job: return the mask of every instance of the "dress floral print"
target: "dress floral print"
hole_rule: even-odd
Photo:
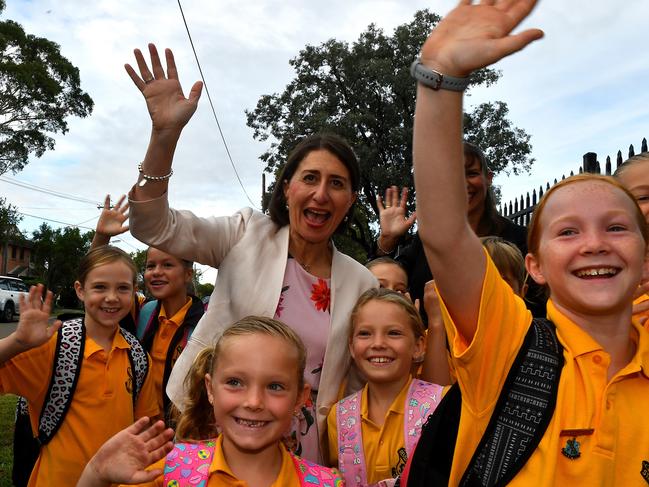
[[[330,281],[309,274],[292,258],[288,258],[281,293],[275,312],[275,318],[289,325],[300,337],[305,345],[307,352],[305,379],[312,389],[311,398],[293,421],[292,428],[287,437],[287,445],[295,454],[312,461],[319,461],[319,439],[315,421],[316,415],[315,406],[319,384],[330,327],[330,312],[331,298]]]

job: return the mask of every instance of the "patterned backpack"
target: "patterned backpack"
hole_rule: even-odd
[[[213,459],[216,440],[209,440],[193,443],[176,443],[172,451],[167,455],[164,470],[164,487],[206,487],[209,479],[209,469]],[[301,486],[340,487],[344,484],[337,470],[324,467],[290,454]]]
[[[361,404],[362,390],[338,401],[336,413],[338,429],[339,468],[345,480],[345,485],[349,487],[356,487],[367,486],[367,471],[363,448],[361,424]],[[407,456],[409,456],[416,445],[424,423],[430,414],[436,409],[442,394],[442,386],[415,379],[411,383],[406,397],[404,409],[404,439]],[[394,484],[394,478],[379,482],[379,486]]]
[[[29,478],[41,447],[52,439],[62,424],[71,404],[80,373],[86,338],[86,332],[82,317],[63,322],[58,334],[53,363],[51,380],[40,413],[38,436],[33,438],[27,402],[23,397],[19,398],[16,411],[16,427],[14,437],[14,484],[20,485]],[[131,368],[134,373],[133,407],[134,407],[148,373],[148,357],[138,340],[130,333],[120,328],[120,332],[129,345],[128,355]]]

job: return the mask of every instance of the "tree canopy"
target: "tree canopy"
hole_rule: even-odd
[[[288,63],[295,69],[295,76],[282,93],[262,95],[253,111],[247,111],[247,123],[254,131],[254,137],[262,141],[271,140],[269,149],[260,156],[266,164],[265,172],[277,175],[291,150],[301,138],[319,132],[333,132],[347,139],[359,157],[361,169],[361,188],[358,208],[350,232],[345,236],[336,238],[349,250],[348,243],[354,242],[361,247],[349,252],[358,257],[367,252],[374,237],[371,223],[379,221],[375,197],[390,185],[413,187],[412,172],[412,133],[416,91],[416,85],[409,73],[409,67],[430,31],[440,20],[439,16],[426,10],[417,11],[411,22],[398,26],[390,37],[372,23],[353,44],[331,39],[317,46],[308,45]],[[506,102],[497,102],[479,104],[464,116],[465,138],[475,143],[485,151],[493,171],[529,171],[532,164],[530,137],[524,130],[511,126]],[[502,74],[498,71],[488,68],[473,72],[471,86],[488,86],[496,82]]]
[[[54,148],[55,142],[51,134],[68,132],[66,117],[71,115],[86,117],[92,112],[93,102],[90,96],[81,89],[79,70],[61,54],[59,45],[49,40],[26,33],[20,24],[10,20],[0,21],[0,174],[10,171],[17,172],[24,168],[30,155],[42,156],[46,150]],[[4,7],[4,0],[0,0],[0,13]]]

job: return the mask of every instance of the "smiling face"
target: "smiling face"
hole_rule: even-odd
[[[424,349],[424,342],[423,337],[416,338],[408,315],[402,307],[395,303],[376,300],[371,300],[362,306],[357,312],[353,324],[354,328],[349,347],[353,359],[369,383],[379,383],[384,384],[402,381],[408,378],[414,359],[422,356]]]
[[[637,211],[632,201],[622,190],[602,181],[585,180],[572,183],[556,190],[546,202],[539,220],[540,229],[537,255],[527,254],[526,263],[530,275],[539,283],[548,285],[554,303],[565,312],[584,316],[619,312],[629,308],[634,292],[640,281],[644,265],[645,245],[636,215]]]
[[[642,212],[649,225],[649,160],[645,159],[637,162],[630,165],[626,168],[617,176],[621,183],[632,193]]]
[[[275,448],[277,443],[289,429],[294,411],[303,404],[309,392],[309,386],[305,385],[301,390],[298,384],[298,351],[285,340],[279,337],[258,333],[247,335],[229,337],[222,343],[213,374],[206,374],[206,387],[210,401],[213,405],[216,421],[224,436],[223,444],[225,449],[233,448],[242,453],[258,453],[268,448]]]
[[[120,320],[130,312],[134,289],[133,281],[134,277],[133,270],[122,260],[115,261],[101,265],[89,271],[82,285],[79,281],[75,281],[75,289],[78,297],[84,303],[85,313],[85,324],[89,331],[104,329],[117,329]]]
[[[161,300],[174,296],[181,295],[186,295],[186,286],[191,281],[192,275],[192,270],[186,267],[183,261],[173,256],[155,248],[149,248],[147,252],[147,258],[144,275],[145,285],[156,299]]]
[[[321,149],[312,151],[300,162],[294,174],[289,181],[284,181],[284,193],[289,210],[289,219],[292,237],[297,237],[309,243],[320,243],[329,240],[342,221],[356,199],[356,195],[352,190],[349,172],[345,165],[334,155],[329,151]]]
[[[484,211],[486,195],[492,181],[492,173],[484,174],[479,160],[476,156],[469,154],[465,154],[465,176],[468,204],[468,214],[480,214]]]

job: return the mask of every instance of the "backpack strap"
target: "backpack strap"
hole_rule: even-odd
[[[165,486],[189,486],[206,487],[209,477],[209,469],[213,460],[216,440],[209,440],[193,443],[176,443],[171,451],[167,456],[163,473]]]
[[[362,441],[361,416],[361,407],[362,389],[339,401],[336,406],[336,412],[338,436],[338,451],[339,469],[345,480],[345,485],[349,487],[364,486],[367,482],[367,474]]]
[[[299,485],[307,487],[311,486],[332,487],[341,487],[349,484],[344,484],[341,474],[335,469],[324,467],[299,457],[289,452],[293,461],[299,480]]]
[[[153,313],[158,307],[159,303],[158,300],[154,300],[144,303],[141,308],[138,315],[136,331],[136,335],[138,339],[143,341],[146,333],[151,326],[154,318],[157,318],[157,313]]]
[[[563,349],[557,338],[554,323],[545,319],[534,319],[528,331],[504,383],[488,426],[460,483],[463,486],[499,486],[507,484],[523,467],[540,442],[554,413],[563,359]],[[446,392],[435,413],[429,416],[422,429],[421,437],[402,474],[400,485],[410,487],[422,487],[432,485],[448,485],[460,420],[462,400],[460,386],[456,383]],[[522,407],[531,414],[518,414]]]
[[[404,412],[404,442],[406,450],[408,456],[410,456],[415,447],[420,436],[423,425],[431,413],[434,412],[442,395],[442,386],[417,379],[412,379],[405,401]]]
[[[553,323],[546,319],[533,319],[522,346],[507,376],[489,423],[460,483],[463,486],[484,485],[488,486],[505,485],[510,482],[525,464],[537,447],[547,428],[555,410],[560,376],[563,365],[563,349],[557,338],[556,329]]]
[[[85,344],[86,333],[82,317],[63,322],[58,332],[51,378],[47,393],[42,408],[39,420],[38,440],[41,445],[47,444],[57,432],[62,423],[71,403],[80,373]]]
[[[133,408],[135,409],[136,403],[140,392],[143,386],[148,373],[149,365],[148,355],[136,337],[129,332],[120,328],[119,331],[129,345],[128,355],[133,375],[133,391],[132,395],[133,401]]]

